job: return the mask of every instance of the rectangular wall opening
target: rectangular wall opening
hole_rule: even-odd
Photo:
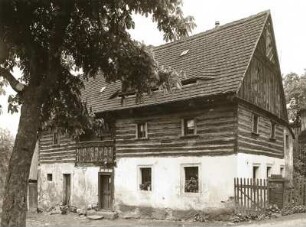
[[[71,189],[71,174],[63,174],[63,205],[70,205]]]
[[[191,167],[184,167],[185,177],[185,179],[184,192],[191,193],[198,193],[199,191],[199,170],[198,166],[195,166]]]
[[[148,167],[143,167],[141,168],[140,169],[140,180],[139,189],[143,191],[151,191],[152,189],[152,169]]]
[[[253,179],[258,179],[259,177],[259,166],[253,166],[253,171],[252,175]]]

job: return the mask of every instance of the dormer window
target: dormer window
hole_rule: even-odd
[[[186,55],[189,51],[189,49],[186,49],[188,50],[183,50],[185,51],[181,52],[180,56],[182,56]]]
[[[183,87],[184,86],[195,84],[197,83],[197,79],[195,78],[192,78],[190,79],[183,80],[181,83]]]
[[[102,93],[106,88],[106,86],[104,86],[100,89],[100,93]]]

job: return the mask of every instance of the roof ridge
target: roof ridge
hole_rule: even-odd
[[[220,25],[217,29],[215,28],[210,29],[193,35],[185,37],[181,39],[171,42],[159,45],[160,46],[153,47],[153,50],[159,50],[173,45],[177,44],[194,39],[199,37],[200,36],[210,34],[232,26],[243,23],[247,21],[252,20],[256,18],[264,15],[268,16],[272,13],[271,12],[270,10],[265,10],[253,15],[227,23],[223,25]]]

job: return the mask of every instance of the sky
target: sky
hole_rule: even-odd
[[[196,34],[213,28],[216,21],[219,21],[221,25],[253,15],[266,10],[270,10],[271,12],[279,60],[282,74],[285,75],[291,72],[295,72],[299,74],[303,74],[306,67],[306,60],[304,56],[306,52],[306,0],[183,0],[183,11],[185,15],[193,16],[197,25],[192,34]],[[159,32],[155,24],[151,22],[151,18],[146,18],[136,15],[135,20],[136,28],[130,31],[133,38],[146,44],[156,46],[164,43],[162,33]],[[13,134],[17,133],[19,114],[12,115],[7,113],[7,109],[5,103],[8,97],[0,96],[0,103],[4,106],[4,110],[0,117],[0,127],[9,129]],[[16,70],[15,75],[21,74]],[[9,89],[7,93],[12,93]]]

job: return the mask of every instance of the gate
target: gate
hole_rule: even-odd
[[[235,204],[236,212],[241,213],[249,213],[258,212],[266,208],[268,204],[268,184],[266,179],[239,178],[235,178],[234,181],[234,192]]]

